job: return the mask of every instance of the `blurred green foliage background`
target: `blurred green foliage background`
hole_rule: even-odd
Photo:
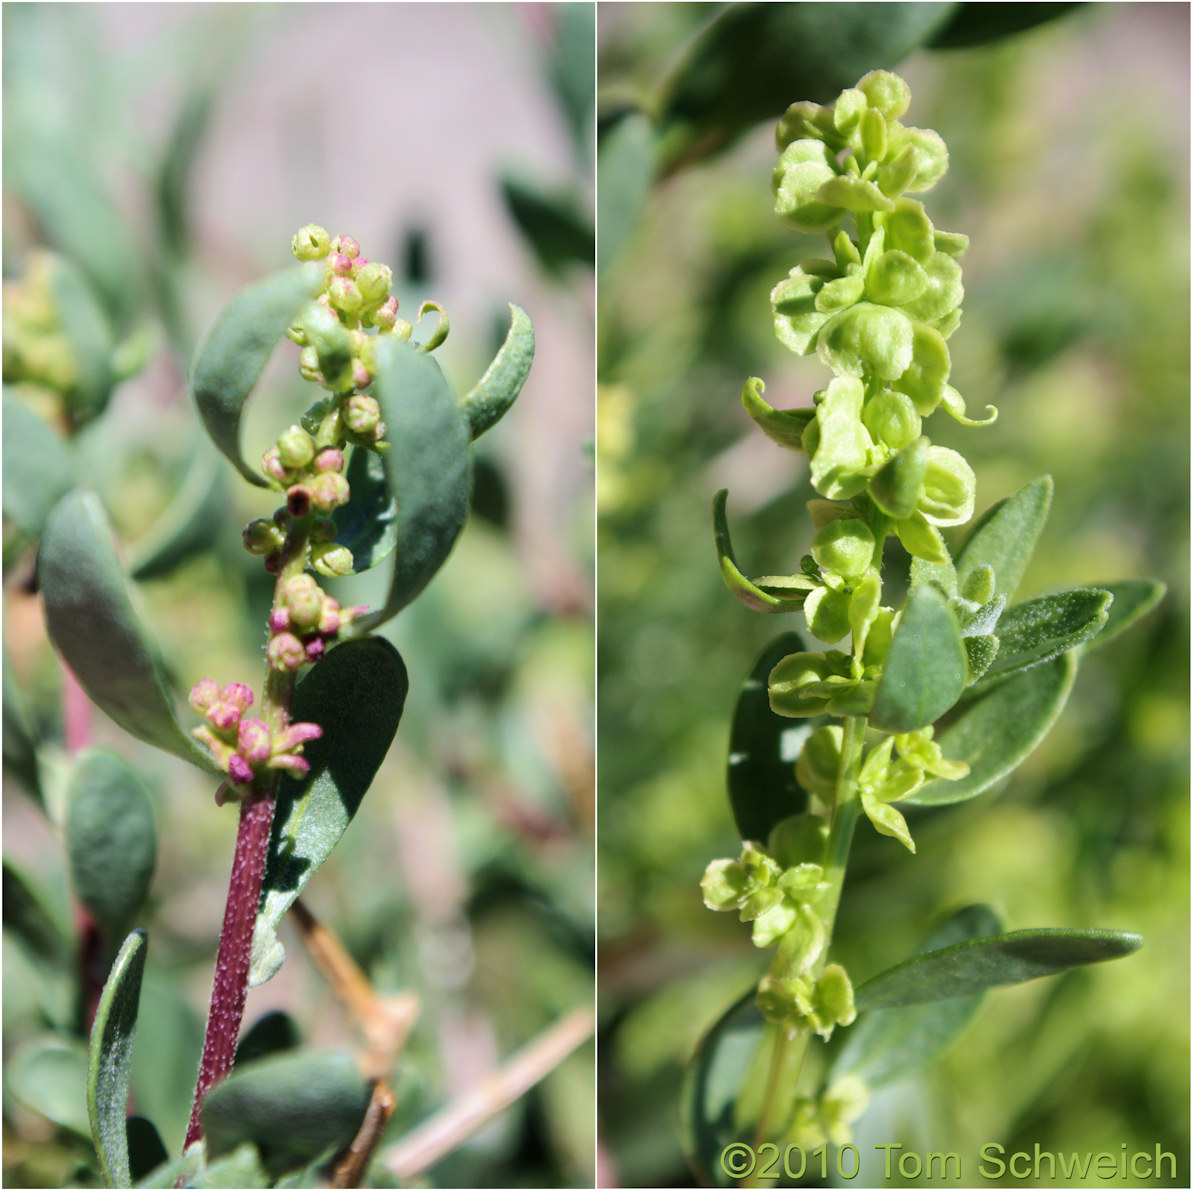
[[[847,881],[834,952],[858,981],[903,957],[940,916],[968,902],[992,902],[1010,929],[1054,925],[1137,929],[1146,946],[1130,959],[991,994],[971,1031],[928,1073],[877,1095],[854,1137],[865,1155],[875,1140],[960,1153],[972,1179],[980,1146],[1086,1152],[1165,1149],[1176,1155],[1176,1186],[1189,1180],[1188,535],[1189,352],[1188,23],[1182,6],[1097,4],[997,43],[865,63],[899,69],[913,89],[907,123],[940,131],[951,150],[950,172],[927,199],[936,226],[970,235],[963,325],[950,342],[954,383],[976,417],[989,402],[1001,411],[994,427],[974,431],[936,418],[931,438],[965,453],[977,471],[979,511],[1046,471],[1057,481],[1052,517],[1021,592],[1144,575],[1164,579],[1169,596],[1139,627],[1086,661],[1058,728],[1000,792],[913,819],[918,856],[861,827]],[[606,1185],[690,1185],[680,1146],[677,1103],[682,1070],[701,1033],[766,965],[735,918],[705,911],[697,884],[709,860],[738,853],[723,782],[729,721],[739,685],[760,646],[789,624],[748,612],[721,585],[709,517],[713,492],[728,487],[736,553],[747,574],[793,572],[810,539],[806,461],[776,448],[748,420],[737,397],[747,375],[762,376],[774,406],[806,405],[828,375],[818,361],[795,359],[773,338],[768,293],[818,243],[784,229],[771,213],[772,122],[717,152],[696,154],[652,185],[636,225],[601,276],[598,363],[600,1117]],[[710,13],[703,5],[605,5],[598,31],[602,115],[657,101],[657,82]],[[728,77],[745,96],[771,84],[753,77],[748,53]],[[834,96],[802,93],[796,76],[787,100]]]
[[[257,685],[272,581],[244,550],[239,532],[274,505],[223,465],[204,471],[207,449],[185,391],[185,374],[197,336],[238,287],[289,264],[289,236],[304,222],[355,235],[368,255],[394,266],[396,291],[407,316],[433,297],[447,307],[454,329],[438,360],[461,392],[471,385],[509,326],[508,300],[531,315],[538,333],[537,362],[516,409],[476,454],[475,512],[442,576],[387,632],[405,657],[412,685],[396,744],[341,845],[309,887],[308,904],[342,939],[381,993],[416,993],[423,1012],[393,1080],[398,1106],[382,1149],[592,995],[592,9],[587,5],[21,5],[4,8],[4,280],[19,278],[35,251],[48,246],[75,264],[132,374],[99,417],[73,436],[73,478],[99,491],[134,561],[185,482],[202,510],[180,555],[141,586],[180,698],[203,675]],[[152,787],[160,860],[142,924],[151,937],[132,1088],[172,1152],[182,1144],[234,840],[236,813],[213,806],[214,783],[93,715],[93,741],[136,764]],[[64,1080],[32,1088],[20,1061],[50,1035],[77,1037],[72,960],[50,963],[22,897],[11,897],[6,867],[4,933],[4,1184],[84,1186],[96,1180],[81,1089]],[[60,668],[44,636],[32,578],[31,538],[5,523],[6,700],[8,667],[41,745],[47,817],[5,765],[3,821],[13,889],[30,891],[56,934],[74,931],[58,823],[53,820],[57,779],[63,767]],[[583,1046],[502,1117],[426,1177],[443,1185],[590,1185],[593,1167],[593,1043]],[[283,932],[289,957],[272,982],[250,993],[245,1026],[276,1008],[292,1015],[307,1043],[352,1048],[342,1011],[293,936]],[[247,458],[259,453],[319,395],[297,377],[296,349],[283,343],[251,403],[244,437]],[[333,594],[351,603],[373,603],[382,595],[382,576],[341,583]],[[44,395],[18,385],[17,395],[45,413]]]

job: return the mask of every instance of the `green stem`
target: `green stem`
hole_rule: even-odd
[[[862,717],[848,717],[844,720],[842,749],[826,851],[825,867],[828,889],[822,903],[821,917],[825,930],[826,940],[822,954],[813,971],[817,979],[825,967],[831,943],[854,831],[860,809],[858,781],[861,766],[866,720]],[[786,1074],[794,1065],[796,1074],[793,1086],[797,1086],[813,1031],[807,1030],[792,1034],[780,1029],[773,1045],[766,1089],[754,1136],[754,1150],[780,1132],[785,1125],[792,1105],[783,1102],[782,1090],[787,1083]],[[741,1186],[756,1186],[752,1179],[745,1179]]]

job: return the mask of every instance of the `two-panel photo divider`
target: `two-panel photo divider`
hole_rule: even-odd
[[[1188,1187],[1189,1146],[1189,5],[909,3],[15,3],[3,5],[3,1185],[11,1187]]]

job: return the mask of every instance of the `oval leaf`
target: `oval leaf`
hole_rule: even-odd
[[[86,1090],[87,1078],[87,1056],[85,1048],[77,1040],[43,1035],[31,1040],[9,1057],[5,1077],[7,1088],[18,1101],[65,1128],[84,1137],[90,1136]]]
[[[112,328],[95,292],[79,270],[66,258],[54,257],[51,274],[55,303],[61,324],[68,334],[77,372],[77,378],[69,398],[70,417],[75,426],[79,426],[101,414],[109,401],[114,382],[111,360],[114,344]]]
[[[269,1173],[275,1178],[343,1147],[355,1136],[370,1100],[371,1088],[348,1055],[310,1052],[259,1060],[239,1068],[210,1091],[202,1106],[202,1126],[208,1154],[212,1160],[230,1153],[247,1142],[256,1146]]]
[[[914,806],[946,805],[976,797],[1013,771],[1041,743],[1062,710],[1073,684],[1077,667],[1075,655],[1068,652],[1043,665],[1015,676],[971,702],[938,738],[944,758],[969,764],[969,774],[958,780],[932,779],[903,802]]]
[[[304,303],[314,298],[322,286],[323,266],[315,262],[278,273],[240,291],[224,306],[196,350],[189,385],[205,429],[217,447],[249,482],[261,487],[270,487],[264,476],[244,462],[240,449],[240,424],[244,406],[278,340],[294,320]]]
[[[998,651],[985,675],[985,681],[1039,665],[1095,636],[1106,623],[1113,597],[1109,591],[1093,588],[1080,588],[1034,598],[1008,608],[998,620],[997,633],[1000,643]]]
[[[604,271],[633,232],[647,199],[654,171],[654,133],[649,117],[641,111],[629,110],[601,135],[598,146],[597,167],[598,205],[597,268],[598,274]]]
[[[856,992],[856,1004],[860,1010],[921,1004],[957,997],[968,997],[990,988],[1010,985],[1061,972],[1075,966],[1106,961],[1129,955],[1143,945],[1142,936],[1129,932],[1093,929],[1047,928],[1012,932],[963,942],[907,960],[863,983]]]
[[[445,561],[463,525],[469,507],[469,425],[438,365],[428,355],[403,342],[384,342],[378,349],[378,372],[375,392],[388,430],[389,450],[384,454],[389,489],[397,504],[397,549],[389,592],[383,607],[354,621],[354,635],[370,631],[394,616],[418,595]]]
[[[72,887],[81,902],[90,910],[110,942],[123,938],[145,901],[156,865],[157,841],[150,796],[138,773],[121,757],[105,750],[89,749],[78,756],[68,785],[65,833]]]
[[[955,617],[948,607],[943,595],[933,587],[920,587],[911,591],[892,641],[877,689],[870,721],[873,726],[892,733],[909,732],[932,723],[954,705],[964,689],[968,676],[966,652]]]
[[[820,721],[792,721],[771,711],[767,680],[772,669],[787,655],[804,651],[806,647],[798,634],[788,631],[774,640],[758,655],[742,685],[734,711],[730,735],[727,777],[729,801],[741,840],[766,842],[774,825],[785,818],[805,811],[809,797],[796,780],[795,765],[804,742]]]
[[[301,782],[285,777],[279,787],[255,933],[250,983],[255,986],[273,977],[284,957],[275,933],[285,913],[338,842],[356,812],[395,735],[408,689],[407,671],[398,653],[385,639],[374,637],[341,644],[320,661],[296,687],[291,714],[295,722],[314,722],[324,728],[324,736],[303,746],[311,771]]]
[[[346,473],[350,491],[350,500],[333,514],[337,529],[335,541],[349,549],[353,557],[352,573],[360,573],[377,565],[392,553],[398,541],[397,506],[389,491],[384,460],[379,453],[354,446]]]
[[[115,552],[106,516],[96,495],[78,489],[58,503],[46,525],[39,553],[38,574],[51,639],[91,699],[121,727],[141,740],[179,756],[214,774],[220,772],[211,757],[180,727],[155,645],[142,622]]]
[[[855,1024],[844,1031],[844,1041],[824,1080],[826,1086],[846,1075],[860,1076],[872,1090],[914,1074],[947,1048],[969,1024],[981,1004],[981,993],[954,998],[943,1004],[905,1006],[870,1010],[861,1014]],[[969,906],[954,915],[930,935],[916,955],[939,950],[963,941],[999,932],[1002,924],[989,906]]]
[[[1052,477],[1044,476],[1033,480],[1013,495],[995,504],[979,519],[956,559],[956,567],[959,586],[963,590],[971,574],[983,565],[992,566],[996,582],[995,595],[1002,594],[1010,601],[1021,582],[1049,513],[1053,489]]]
[[[145,931],[134,931],[125,941],[113,965],[99,1002],[91,1035],[87,1084],[87,1105],[92,1137],[95,1144],[106,1187],[128,1187],[132,1185],[129,1160],[126,1118],[131,1061],[147,947]]]
[[[502,346],[478,382],[461,400],[460,405],[468,421],[471,440],[476,439],[500,420],[515,401],[529,374],[534,357],[535,343],[533,325],[524,310],[510,303],[511,325]]]
[[[22,786],[30,793],[41,808],[46,809],[38,758],[39,736],[10,665],[8,651],[4,648],[2,656],[2,700],[0,704],[2,715],[3,730],[0,734],[4,768],[19,779]]]
[[[724,1148],[734,1142],[750,1142],[754,1123],[743,1113],[742,1092],[755,1081],[760,1085],[765,1079],[765,1066],[777,1029],[763,1018],[755,1003],[756,990],[752,988],[723,1014],[702,1038],[685,1071],[680,1100],[683,1143],[689,1161],[704,1186],[734,1186],[720,1163]]]
[[[39,416],[6,388],[2,400],[3,436],[2,501],[3,515],[30,539],[39,535],[52,508],[74,484],[75,466],[68,444]]]

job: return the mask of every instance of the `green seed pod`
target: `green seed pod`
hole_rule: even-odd
[[[916,509],[922,497],[931,449],[928,438],[920,436],[888,461],[869,481],[868,490],[870,497],[885,514],[898,520],[908,518]]]
[[[900,450],[916,440],[921,432],[921,418],[909,396],[896,390],[885,389],[866,400],[862,415],[862,422],[875,441]]]
[[[823,184],[838,176],[835,160],[827,147],[818,140],[804,139],[792,142],[784,149],[771,179],[775,197],[775,213],[786,223],[797,231],[813,234],[828,230],[840,220],[843,213],[840,208],[817,200],[817,193]]]
[[[737,861],[722,859],[710,863],[705,872],[701,885],[704,902],[707,908],[717,911],[737,910],[746,893],[746,874],[742,865]]]
[[[315,456],[315,444],[311,436],[297,424],[292,426],[278,438],[277,444],[281,463],[287,470],[298,470],[306,467]]]
[[[855,517],[843,516],[835,519],[818,532],[813,538],[810,549],[813,557],[822,570],[849,578],[859,577],[869,569],[873,560],[875,541],[873,534],[864,522]]]
[[[796,775],[800,786],[831,801],[835,791],[839,768],[843,734],[843,729],[837,725],[829,725],[818,729],[809,736],[802,749],[796,765]]]
[[[850,594],[825,587],[819,587],[810,592],[804,604],[803,610],[809,631],[819,640],[828,643],[839,641],[852,630],[849,615],[851,600]]]

